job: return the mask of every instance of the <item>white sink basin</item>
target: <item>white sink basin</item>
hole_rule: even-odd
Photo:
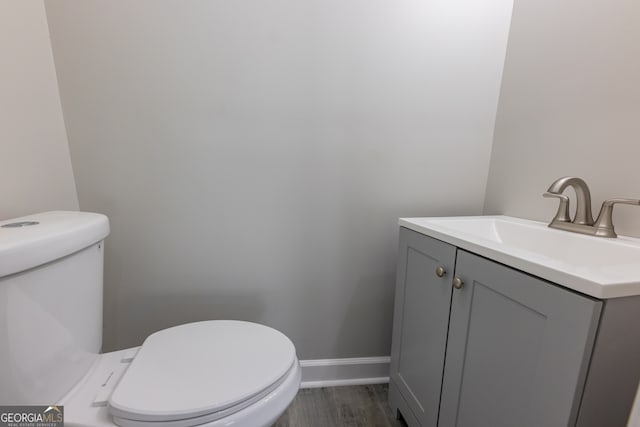
[[[399,225],[413,230],[551,281],[577,291],[599,298],[611,298],[635,295],[640,295],[640,239],[622,236],[612,239],[589,236],[549,228],[543,223],[505,216],[478,216],[474,217],[406,218],[399,219]]]

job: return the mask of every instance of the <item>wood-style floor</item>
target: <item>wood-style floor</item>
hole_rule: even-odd
[[[274,427],[406,427],[405,423],[396,419],[387,402],[387,384],[379,385],[353,386],[304,389],[300,390],[292,404],[276,423]]]

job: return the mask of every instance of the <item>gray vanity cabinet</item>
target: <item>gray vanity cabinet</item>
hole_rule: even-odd
[[[457,251],[455,276],[463,280],[464,285],[453,292],[447,351],[444,374],[439,426],[533,427],[574,425],[599,317],[602,302],[575,293],[537,278],[462,250]]]
[[[399,410],[410,427],[515,427],[566,426],[575,424],[601,308],[603,302],[576,293],[508,267],[407,229],[401,228],[394,321],[389,399],[393,410]],[[447,273],[441,279],[435,272],[442,265]],[[463,280],[458,290],[451,285],[454,278]]]
[[[402,228],[398,258],[397,284],[395,298],[395,316],[393,330],[391,369],[391,379],[401,393],[408,408],[401,411],[408,422],[410,417],[415,415],[418,424],[424,427],[436,427],[440,397],[449,319],[449,309],[452,292],[451,277],[455,265],[456,247]],[[437,277],[435,270],[442,267],[442,277]]]

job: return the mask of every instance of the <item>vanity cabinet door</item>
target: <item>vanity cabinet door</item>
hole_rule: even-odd
[[[415,424],[415,420],[423,427],[436,427],[439,407],[449,316],[449,310],[452,291],[451,283],[455,260],[456,247],[401,227],[400,234],[391,361],[391,383],[390,403],[393,410],[407,405],[411,413],[402,412],[405,419],[411,427]],[[440,266],[445,270],[440,278],[436,271]],[[403,399],[396,399],[395,392],[399,392]]]
[[[575,293],[537,278],[458,249],[455,275],[464,281],[463,287],[452,292],[451,317],[443,383],[439,427],[530,427],[574,425],[600,314],[601,302]]]

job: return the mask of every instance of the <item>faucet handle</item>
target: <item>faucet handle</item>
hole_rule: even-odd
[[[640,205],[640,200],[636,199],[615,198],[613,199],[609,199],[604,201],[597,219],[594,225],[596,229],[596,235],[604,237],[617,237],[614,228],[612,216],[613,208],[614,204],[621,204]]]
[[[550,192],[546,192],[541,195],[546,198],[558,198],[560,202],[557,213],[551,222],[571,222],[569,214],[569,197],[563,194]]]

